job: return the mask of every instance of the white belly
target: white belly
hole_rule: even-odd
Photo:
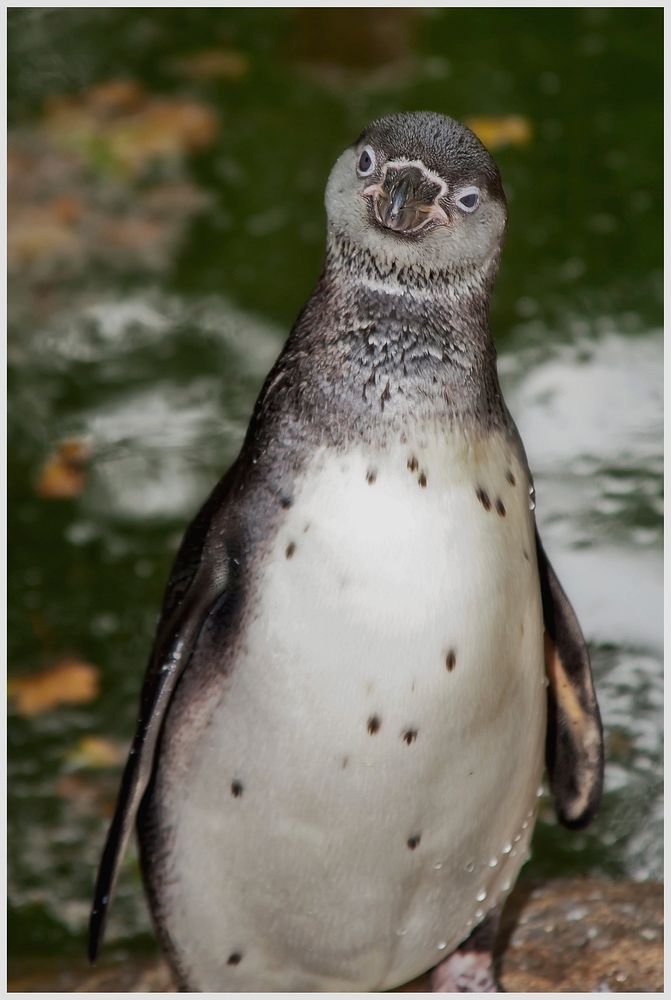
[[[501,439],[490,439],[487,445],[434,440],[417,447],[398,445],[383,454],[319,452],[308,471],[265,562],[252,617],[230,680],[205,732],[183,763],[188,780],[167,786],[159,773],[160,793],[174,826],[168,929],[194,988],[205,990],[384,990],[411,979],[446,957],[491,907],[502,901],[526,856],[543,764],[545,705],[541,607],[526,475]],[[484,489],[490,509],[475,494]]]

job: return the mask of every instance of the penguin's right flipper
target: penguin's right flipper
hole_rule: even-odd
[[[228,495],[233,477],[235,465],[217,486],[197,517],[188,529],[177,557],[167,588],[159,627],[142,688],[138,725],[123,774],[114,815],[107,836],[98,871],[89,926],[88,956],[91,962],[95,961],[103,939],[107,916],[124,854],[145,792],[153,775],[159,738],[168,707],[176,686],[188,664],[203,627],[212,611],[220,618],[234,617],[240,589],[240,560],[217,522]]]
[[[560,821],[569,828],[582,828],[592,820],[599,806],[602,792],[604,763],[602,725],[595,693],[588,650],[575,614],[547,557],[537,532],[536,541],[545,627],[545,663],[548,682],[548,725],[546,743],[546,761],[557,814]]]

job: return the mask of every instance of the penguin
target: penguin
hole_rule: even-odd
[[[585,639],[535,529],[535,491],[522,442],[502,396],[488,316],[507,223],[506,199],[497,165],[476,136],[458,121],[434,112],[396,113],[372,122],[335,163],[326,187],[327,243],[322,272],[258,398],[241,451],[187,530],[171,572],[141,695],[139,719],[98,873],[90,925],[89,956],[96,960],[123,852],[136,824],[145,887],[158,939],[181,989],[192,991],[379,991],[393,989],[430,970],[434,992],[497,991],[492,952],[499,914],[528,853],[545,765],[559,820],[570,828],[583,828],[598,810],[603,780],[602,730]]]

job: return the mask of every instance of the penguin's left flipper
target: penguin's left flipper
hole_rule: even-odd
[[[602,725],[595,693],[588,650],[575,613],[547,557],[537,533],[536,540],[545,628],[545,663],[548,682],[548,724],[546,742],[546,763],[557,815],[560,821],[569,828],[582,828],[589,824],[598,809],[602,792],[604,764]]]

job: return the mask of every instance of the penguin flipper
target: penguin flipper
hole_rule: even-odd
[[[594,687],[588,649],[575,613],[546,555],[537,532],[536,540],[545,628],[545,664],[548,681],[548,724],[546,742],[546,764],[558,819],[568,828],[582,828],[589,824],[599,807],[602,792],[604,764],[602,724]]]
[[[95,963],[103,939],[107,917],[123,857],[145,792],[153,775],[157,745],[168,706],[178,681],[188,664],[204,623],[214,605],[233,595],[238,583],[236,572],[230,571],[239,566],[239,560],[231,560],[231,554],[221,537],[213,538],[214,521],[226,497],[233,473],[232,468],[218,485],[187,531],[177,556],[166,591],[161,618],[143,684],[138,725],[123,773],[114,814],[107,836],[98,871],[89,925],[88,958]],[[208,540],[207,558],[203,557]]]

